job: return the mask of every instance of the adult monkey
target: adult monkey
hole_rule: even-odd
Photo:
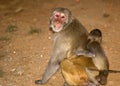
[[[85,50],[85,48],[87,44],[88,33],[84,26],[75,18],[74,19],[69,9],[65,8],[56,8],[52,13],[50,19],[50,26],[52,30],[54,33],[53,43],[53,47],[50,61],[49,62],[44,74],[43,73],[43,78],[40,80],[36,80],[35,83],[38,84],[45,84],[51,77],[59,68],[60,66],[60,62],[64,60],[65,58],[70,57],[74,55],[76,50],[78,49],[76,48],[82,49],[80,50]]]

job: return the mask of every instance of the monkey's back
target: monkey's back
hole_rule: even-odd
[[[87,85],[89,81],[88,76],[87,76],[85,68],[88,67],[92,68],[96,68],[93,63],[91,58],[83,56],[76,56],[78,57],[73,56],[73,57],[68,58],[70,59],[65,59],[65,60],[61,62],[61,67],[62,73],[67,83],[72,86]]]

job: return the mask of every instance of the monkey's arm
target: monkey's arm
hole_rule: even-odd
[[[59,62],[60,63],[64,58],[65,57],[65,53],[64,49],[61,53],[61,51],[56,51],[58,50],[54,49],[50,60],[46,69],[41,80],[36,80],[35,83],[38,84],[45,84],[50,78],[51,76],[52,78],[53,74],[55,74],[59,68],[60,66]]]
[[[35,83],[38,84],[45,84],[49,79],[59,68],[60,67],[58,62],[56,61],[54,61],[50,60],[44,74],[42,80],[36,80]]]
[[[84,55],[82,56],[91,57],[89,58],[94,57],[95,57],[95,53],[88,50],[77,50],[76,53],[77,56]]]

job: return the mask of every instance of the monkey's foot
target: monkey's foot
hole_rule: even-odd
[[[36,79],[35,84],[43,84],[42,81],[43,80],[37,80]]]
[[[107,83],[107,78],[103,76],[103,78],[102,76],[99,82],[101,85],[106,85]]]
[[[106,85],[107,83],[107,81],[108,71],[104,70],[101,72],[101,75],[96,76],[97,81],[102,85]]]

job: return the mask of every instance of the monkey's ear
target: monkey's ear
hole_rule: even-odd
[[[75,18],[76,17],[70,16],[68,21],[69,21],[70,24]]]
[[[76,17],[71,16],[71,17],[72,22],[75,18]]]

